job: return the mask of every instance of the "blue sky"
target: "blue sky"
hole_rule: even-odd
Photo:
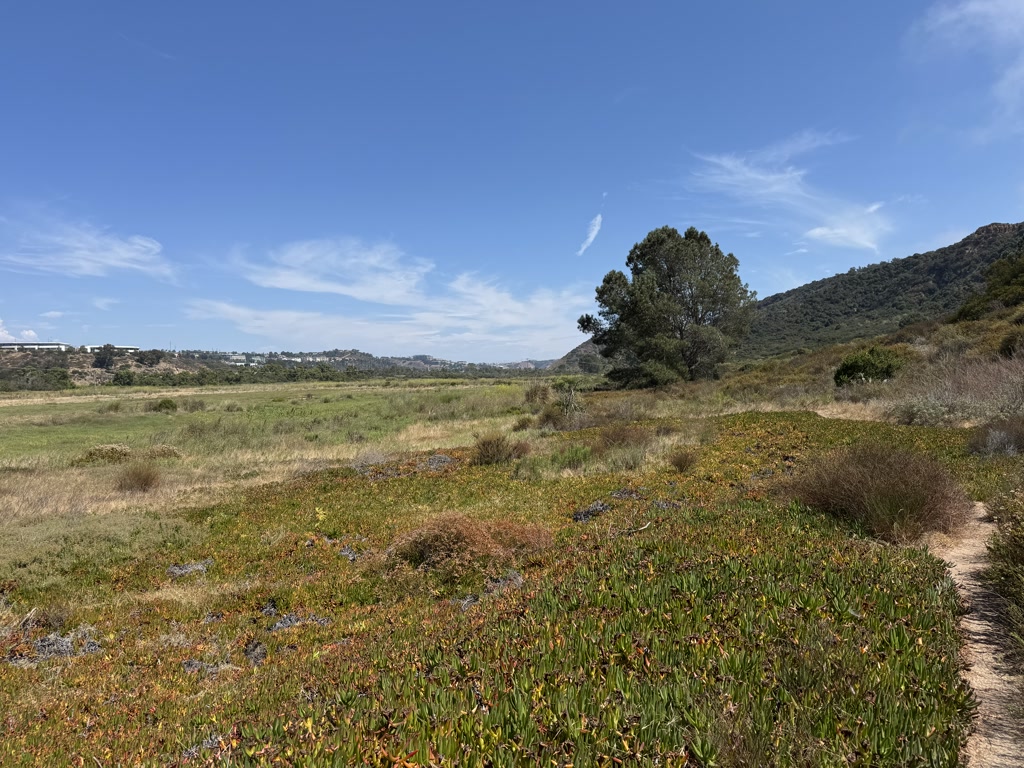
[[[574,320],[593,308],[594,287],[652,228],[697,226],[739,259],[741,276],[763,297],[849,268],[948,245],[987,222],[1024,220],[1024,3],[1019,0],[870,0],[860,3],[495,2],[7,3],[0,19],[0,338],[255,351],[357,348],[376,354],[421,354],[488,362],[559,356],[583,340]]]

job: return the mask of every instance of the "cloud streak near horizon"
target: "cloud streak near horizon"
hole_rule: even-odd
[[[311,348],[350,347],[362,345],[396,347],[411,353],[464,356],[457,350],[473,350],[477,360],[509,361],[519,354],[563,354],[568,343],[581,340],[575,330],[576,318],[593,303],[588,295],[572,290],[538,289],[521,298],[495,281],[467,272],[436,285],[427,280],[434,270],[433,262],[409,257],[394,242],[367,243],[352,237],[296,241],[270,250],[262,261],[235,255],[232,263],[250,283],[275,291],[273,302],[280,304],[280,292],[337,294],[377,308],[359,307],[358,313],[345,314],[285,308],[264,309],[230,301],[199,299],[188,302],[185,313],[192,319],[220,319],[231,323],[239,330],[277,344],[308,344]]]

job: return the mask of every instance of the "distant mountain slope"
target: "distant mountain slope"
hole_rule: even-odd
[[[561,358],[551,363],[547,370],[553,373],[569,374],[574,373],[606,373],[611,367],[611,362],[600,355],[599,347],[588,339]]]
[[[981,228],[958,243],[926,253],[859,268],[768,297],[759,302],[751,333],[738,350],[738,357],[745,359],[764,357],[800,348],[810,348],[888,333],[914,321],[943,317],[957,310],[967,297],[984,286],[984,272],[989,265],[1024,243],[1024,223],[1014,224],[992,224]]]

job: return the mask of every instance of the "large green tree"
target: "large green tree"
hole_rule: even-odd
[[[667,226],[652,231],[629,251],[626,263],[631,276],[617,270],[610,271],[596,290],[598,317],[588,314],[579,318],[580,331],[590,334],[602,353],[616,363],[608,377],[627,386],[656,386],[683,379],[710,377],[725,358],[728,347],[749,332],[756,297],[740,279],[737,272],[738,260],[731,254],[725,254],[705,233],[692,227],[682,235],[675,229]]]

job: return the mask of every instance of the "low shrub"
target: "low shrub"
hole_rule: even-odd
[[[150,458],[158,459],[163,458],[172,458],[176,459],[182,457],[182,452],[174,446],[165,444],[159,444],[151,446],[146,452],[146,455]]]
[[[397,538],[386,552],[388,559],[396,560],[418,570],[432,572],[442,584],[452,585],[474,572],[484,572],[491,564],[504,563],[516,557],[535,554],[551,546],[552,538],[551,533],[541,526],[502,522],[486,524],[459,514],[445,514],[432,519],[424,525]]]
[[[542,525],[509,521],[494,521],[487,524],[487,530],[493,540],[499,547],[498,555],[502,560],[513,557],[533,556],[550,548],[553,544],[554,540],[550,531]]]
[[[1008,358],[1012,358],[1016,356],[1024,350],[1024,330],[1017,328],[1007,334],[1001,339],[999,347],[999,354],[1003,357]]]
[[[487,559],[497,554],[497,545],[480,522],[457,514],[438,516],[421,527],[399,537],[389,548],[388,553],[415,568],[430,569],[448,563]]]
[[[81,464],[98,463],[108,463],[113,464],[127,462],[132,456],[132,452],[130,447],[125,444],[105,444],[91,447],[77,462]]]
[[[600,430],[597,438],[595,447],[598,453],[604,453],[614,449],[631,448],[638,448],[645,449],[654,441],[654,435],[651,430],[633,424],[615,423],[607,426]]]
[[[530,416],[524,416],[516,420],[511,429],[516,432],[527,430],[534,426],[534,419]]]
[[[528,453],[530,448],[529,443],[522,441],[512,441],[505,435],[498,433],[494,433],[478,437],[473,448],[472,463],[478,465],[490,465],[507,463],[523,457]]]
[[[963,418],[963,414],[959,412],[957,406],[932,394],[924,394],[915,396],[909,396],[890,404],[885,411],[886,418],[895,423],[910,426],[939,426],[952,424]]]
[[[699,455],[697,451],[691,448],[683,446],[677,446],[671,450],[667,457],[668,462],[677,472],[684,473],[689,472],[696,465],[699,460]]]
[[[792,498],[809,507],[863,527],[870,534],[890,542],[909,542],[929,531],[951,532],[961,524],[972,504],[962,489],[942,465],[929,457],[877,443],[860,443],[825,454],[806,471],[789,482],[786,488]]]
[[[983,574],[983,578],[1003,600],[998,612],[999,619],[1007,630],[1007,637],[1012,647],[1011,659],[1019,666],[1024,666],[1024,488],[1001,495],[989,503],[989,511],[999,527],[988,546],[990,565]]]
[[[104,403],[98,407],[97,412],[102,414],[107,413],[116,413],[121,411],[122,407],[122,401],[118,400]]]
[[[181,408],[185,411],[191,413],[206,410],[207,406],[206,402],[202,399],[198,398],[186,398],[181,401]]]
[[[223,410],[226,412],[241,412],[244,410],[241,404],[237,402],[233,401],[229,401],[223,404]]]
[[[151,412],[168,413],[175,413],[178,409],[178,405],[172,398],[163,398],[162,399],[148,402],[146,405],[146,410]]]
[[[630,446],[626,445],[608,450],[603,457],[604,462],[610,471],[633,471],[641,469],[647,461],[648,451],[645,446]]]
[[[551,395],[551,388],[546,384],[539,382],[535,382],[528,385],[525,390],[524,397],[526,403],[532,405],[544,405],[549,402]]]
[[[891,350],[872,346],[873,347],[850,354],[843,359],[834,375],[835,386],[843,386],[852,382],[878,381],[891,379],[903,365],[904,361],[898,354]]]
[[[592,456],[592,450],[589,446],[577,444],[567,446],[564,450],[554,452],[550,459],[552,466],[558,469],[567,469],[576,470],[580,469],[590,461]]]
[[[517,462],[513,468],[511,477],[515,480],[530,482],[535,482],[542,479],[548,463],[543,457],[536,456],[525,458]]]
[[[1024,451],[1024,415],[1019,415],[997,420],[975,429],[969,442],[969,447],[972,452],[985,455],[1002,454],[1015,456]]]
[[[160,484],[161,476],[159,468],[154,465],[146,463],[135,463],[127,466],[117,475],[116,486],[117,490],[124,492],[134,492],[143,493],[153,490]]]
[[[560,431],[569,428],[569,420],[566,414],[558,403],[548,403],[536,417],[536,423],[539,428],[546,428]]]

